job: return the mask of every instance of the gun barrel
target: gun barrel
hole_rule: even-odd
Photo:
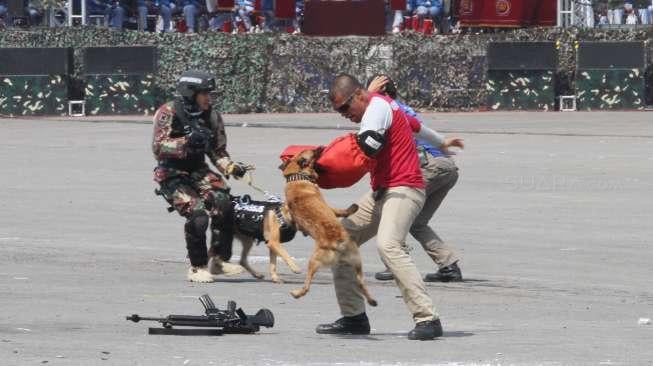
[[[155,321],[162,322],[166,321],[166,318],[148,317],[144,317],[138,315],[138,314],[134,314],[126,317],[126,320],[131,321],[136,323],[140,321]]]

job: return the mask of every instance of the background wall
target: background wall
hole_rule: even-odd
[[[154,77],[154,83],[161,91],[161,103],[172,95],[175,78],[182,71],[189,68],[203,69],[218,76],[221,108],[225,112],[313,112],[330,110],[326,98],[321,91],[327,88],[333,76],[340,72],[349,72],[364,81],[377,72],[389,73],[397,82],[401,98],[419,109],[438,110],[463,110],[486,109],[486,46],[489,41],[559,41],[560,65],[556,75],[558,94],[572,94],[575,58],[575,42],[580,41],[618,40],[627,41],[647,41],[647,104],[653,104],[653,29],[589,30],[545,28],[518,30],[494,34],[447,36],[433,36],[407,35],[370,38],[366,37],[319,38],[284,35],[232,35],[205,33],[190,37],[184,34],[157,34],[128,31],[118,32],[100,28],[61,28],[26,30],[12,30],[0,32],[0,47],[75,47],[75,77],[81,81],[84,70],[81,64],[82,48],[92,46],[152,45],[158,47],[158,72]]]

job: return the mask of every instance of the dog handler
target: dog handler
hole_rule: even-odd
[[[180,95],[178,99],[163,105],[155,112],[152,148],[158,164],[154,171],[154,180],[161,185],[159,192],[186,221],[184,231],[188,255],[191,265],[187,274],[187,279],[192,282],[214,282],[213,274],[233,275],[242,272],[243,268],[228,262],[231,256],[233,236],[233,211],[229,187],[221,176],[209,168],[205,161],[206,155],[222,174],[240,179],[246,174],[247,166],[241,163],[233,163],[225,147],[227,142],[222,117],[211,104],[210,93],[215,90],[215,79],[210,74],[196,71],[185,71],[177,81],[177,90]],[[210,222],[211,232],[211,249],[207,253],[206,240],[206,232]],[[210,255],[213,259],[211,271],[207,268]]]
[[[341,73],[334,81],[331,87],[329,97],[334,109],[353,122],[361,124],[358,134],[359,147],[368,155],[376,157],[377,163],[371,174],[372,191],[366,194],[358,203],[358,211],[341,222],[358,246],[377,235],[378,248],[381,258],[393,275],[416,325],[407,338],[414,340],[429,340],[443,335],[441,322],[416,266],[405,249],[405,240],[413,222],[422,209],[425,199],[424,185],[414,138],[418,137],[446,152],[452,142],[414,119],[409,119],[397,104],[389,97],[367,92],[353,76]],[[315,331],[321,334],[370,334],[370,324],[365,312],[365,301],[356,283],[353,267],[339,262],[332,268],[337,298],[343,317],[331,324],[320,324]]]

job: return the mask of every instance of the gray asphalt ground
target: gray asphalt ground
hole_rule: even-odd
[[[445,336],[435,341],[416,342],[405,339],[412,322],[394,283],[374,281],[373,272],[383,269],[373,242],[363,245],[364,266],[371,291],[381,305],[368,311],[374,329],[369,337],[340,337],[315,334],[314,326],[339,317],[329,270],[320,272],[310,294],[296,301],[288,293],[304,279],[280,265],[284,285],[255,280],[246,275],[206,285],[185,283],[186,266],[181,217],[166,212],[164,200],[153,195],[150,124],[110,123],[112,119],[92,118],[80,120],[0,120],[0,203],[0,365],[8,365],[377,365],[513,365],[653,365],[653,325],[638,325],[638,318],[653,318],[652,267],[653,113],[553,113],[524,113],[425,114],[430,126],[464,137],[469,148],[456,157],[462,177],[432,222],[441,236],[459,249],[466,282],[458,284],[427,284],[445,326]],[[282,192],[283,182],[277,170],[279,152],[289,144],[324,144],[345,131],[327,128],[352,126],[336,115],[264,115],[226,116],[229,126],[230,150],[235,159],[257,164],[256,182],[273,192]],[[200,314],[202,309],[196,297],[208,292],[220,306],[233,298],[249,313],[266,306],[274,312],[278,324],[255,335],[228,335],[220,337],[146,336],[147,324],[126,323],[124,315]],[[367,180],[350,189],[326,191],[327,200],[334,206],[346,207],[367,190]],[[301,236],[286,246],[303,267],[312,250],[312,242]],[[435,268],[411,237],[414,259],[424,274]],[[256,269],[267,272],[267,252],[262,244],[251,253]],[[232,183],[233,191],[256,193],[241,183]],[[141,122],[148,119],[131,117],[118,120]]]

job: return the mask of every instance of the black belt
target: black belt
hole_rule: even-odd
[[[167,168],[191,172],[190,171],[199,169],[205,166],[205,159],[166,159],[159,161],[159,166]]]
[[[383,195],[387,192],[388,188],[385,188],[383,187],[378,189],[373,192],[373,199],[376,201],[378,201],[382,199]]]

